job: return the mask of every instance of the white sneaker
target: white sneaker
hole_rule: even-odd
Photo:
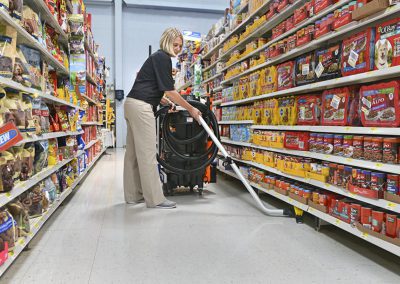
[[[156,206],[156,208],[165,209],[171,209],[176,208],[177,203],[169,200],[167,200],[162,203]]]

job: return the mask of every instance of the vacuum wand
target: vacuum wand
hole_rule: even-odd
[[[203,127],[209,135],[222,154],[227,160],[230,164],[232,168],[246,188],[252,196],[256,202],[258,206],[266,215],[273,216],[287,216],[289,215],[286,210],[276,209],[272,209],[266,208],[256,192],[254,190],[247,180],[246,180],[237,166],[231,158],[223,146],[210,128],[200,115],[200,122]]]

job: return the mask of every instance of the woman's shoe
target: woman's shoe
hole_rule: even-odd
[[[165,209],[171,209],[176,208],[176,202],[170,201],[171,200],[167,200],[162,203],[156,206],[156,208]]]

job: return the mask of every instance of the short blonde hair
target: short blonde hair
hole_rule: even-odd
[[[177,54],[174,53],[173,47],[173,43],[176,38],[179,37],[182,39],[182,43],[183,41],[183,36],[181,32],[176,28],[167,28],[163,33],[160,40],[160,48],[164,51],[170,55],[175,57]]]

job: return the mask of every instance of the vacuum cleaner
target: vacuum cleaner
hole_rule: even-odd
[[[290,216],[290,210],[283,209],[270,209],[266,207],[260,199],[258,195],[246,179],[219,140],[219,127],[214,113],[210,110],[209,103],[205,104],[194,100],[188,100],[188,103],[200,110],[202,114],[199,123],[193,119],[185,109],[177,107],[176,112],[169,112],[169,107],[164,107],[157,111],[155,115],[157,122],[158,151],[157,158],[160,165],[160,174],[163,184],[163,188],[166,193],[171,193],[174,187],[179,186],[183,186],[190,187],[191,191],[196,185],[202,193],[204,182],[215,182],[216,168],[214,161],[217,156],[219,151],[232,168],[254,200],[261,211],[269,216]],[[212,164],[212,173],[208,180],[204,180],[205,169]]]

